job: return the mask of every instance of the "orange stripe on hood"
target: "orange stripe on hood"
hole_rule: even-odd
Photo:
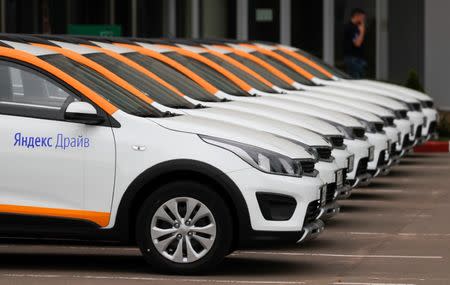
[[[277,47],[277,49],[289,55],[310,66],[320,72],[324,75],[330,78],[330,79],[333,78],[333,75],[325,69],[310,59],[309,59],[306,57],[288,49],[281,47]]]
[[[254,77],[266,85],[271,88],[275,85],[274,84],[270,82],[260,75],[238,61],[226,55],[216,51],[206,49],[204,50],[224,60],[238,68],[246,72]]]
[[[50,217],[60,218],[75,219],[83,220],[92,222],[102,227],[108,226],[110,219],[110,213],[102,212],[91,211],[81,210],[72,210],[64,209],[48,208],[27,206],[9,205],[0,205],[0,212],[3,213],[25,215],[35,216]]]
[[[111,115],[118,110],[118,108],[83,84],[66,73],[62,71],[54,66],[35,56],[28,53],[22,51],[16,50],[10,48],[0,47],[0,56],[18,60],[24,62],[28,63],[48,72],[53,75],[57,77],[74,88],[80,92],[101,108],[107,113]]]
[[[291,85],[296,82],[295,81],[272,65],[261,59],[251,54],[231,47],[219,45],[215,45],[216,47],[231,51],[236,54],[240,56],[250,60],[258,64],[272,73],[280,79],[287,83]]]
[[[158,52],[139,46],[135,45],[118,43],[113,43],[115,45],[131,49],[142,54],[156,59],[168,65],[177,70],[195,82],[207,91],[214,95],[219,91],[218,89],[201,77],[182,65],[170,58]]]
[[[89,48],[91,48],[104,53],[111,57],[115,58],[115,59],[124,63],[138,71],[142,73],[156,81],[165,87],[176,93],[178,95],[182,97],[185,96],[180,90],[175,87],[161,78],[157,75],[140,65],[134,61],[120,54],[110,50],[100,47],[82,44],[80,45]]]
[[[189,57],[201,62],[206,65],[212,68],[226,77],[235,84],[242,89],[248,92],[249,91],[253,88],[248,84],[232,73],[221,66],[201,55],[194,52],[188,51],[184,49],[177,47],[166,45],[157,45],[165,48],[170,49],[178,53],[187,57]]]
[[[289,67],[303,76],[310,80],[314,78],[315,76],[310,73],[284,57],[274,52],[254,45],[248,44],[240,44],[240,45],[254,49],[261,53],[276,59],[280,61]]]
[[[126,90],[130,91],[131,93],[145,102],[151,105],[154,101],[139,90],[124,80],[120,77],[108,70],[99,64],[91,60],[84,56],[70,50],[64,48],[53,46],[43,44],[33,43],[33,45],[38,46],[44,48],[50,49],[63,55],[98,72],[100,74],[106,78],[120,86]]]

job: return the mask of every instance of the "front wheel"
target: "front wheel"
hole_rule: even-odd
[[[229,209],[226,206],[225,201],[210,187],[193,181],[181,181],[168,184],[162,186],[148,197],[140,209],[137,220],[136,229],[137,242],[147,262],[160,271],[178,274],[206,273],[210,269],[218,264],[230,250],[233,235],[232,230],[232,221]]]

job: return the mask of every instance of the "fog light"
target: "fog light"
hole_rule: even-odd
[[[292,216],[296,208],[297,204],[296,200],[290,196],[278,194],[266,193],[258,192],[256,194],[257,200],[264,218],[267,220],[276,221],[282,221],[289,220]]]

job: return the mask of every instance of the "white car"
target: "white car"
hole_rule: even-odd
[[[101,51],[84,46],[66,42],[52,40],[51,43],[63,48],[84,56],[86,61],[89,61],[89,67],[93,69],[95,65],[105,68],[143,92],[153,100],[159,104],[158,108],[166,112],[170,112],[174,114],[186,114],[207,119],[212,119],[245,126],[259,130],[268,132],[289,140],[303,147],[310,149],[320,161],[315,165],[323,182],[327,184],[327,194],[326,205],[324,205],[320,217],[322,219],[330,218],[339,212],[339,206],[335,201],[338,196],[349,196],[350,185],[345,185],[345,180],[347,167],[339,167],[336,163],[334,158],[331,154],[331,144],[324,138],[317,134],[303,128],[255,115],[225,109],[201,107],[197,101],[194,105],[189,101],[161,85],[152,78],[140,72],[124,62],[120,61]],[[68,57],[76,61],[78,57],[67,54]],[[133,93],[133,86],[128,86],[129,91]],[[16,44],[16,49],[22,44]],[[163,96],[154,96],[151,94],[157,94]],[[344,159],[347,161],[348,157]]]
[[[404,152],[402,146],[405,135],[409,134],[411,129],[409,122],[406,120],[400,120],[399,125],[395,125],[395,114],[388,109],[356,99],[344,98],[346,97],[332,95],[328,93],[313,91],[300,91],[296,90],[288,83],[293,80],[282,74],[272,66],[265,62],[246,52],[236,50],[225,46],[219,42],[215,41],[206,41],[200,40],[202,46],[208,49],[227,56],[231,59],[235,60],[248,69],[249,72],[256,73],[275,85],[273,88],[278,89],[281,93],[301,95],[303,98],[288,96],[282,98],[292,98],[300,101],[307,96],[310,98],[320,99],[319,106],[323,99],[325,104],[330,101],[336,102],[340,105],[344,104],[360,111],[366,111],[381,117],[385,125],[387,133],[391,135],[391,140],[393,144],[393,154],[398,157]],[[396,127],[400,134],[396,136],[394,126]],[[360,118],[364,120],[365,114],[359,114]],[[335,104],[331,106],[336,110],[339,111]],[[398,158],[393,159],[398,163]],[[411,140],[415,139],[411,136]]]
[[[239,96],[234,96],[213,87],[215,91],[214,95],[221,100],[232,101],[225,104],[219,103],[204,103],[205,97],[200,95],[196,92],[188,93],[188,96],[200,101],[204,104],[208,106],[212,104],[216,107],[233,109],[238,111],[247,112],[307,128],[320,134],[327,137],[341,137],[343,134],[333,127],[310,116],[304,116],[297,112],[285,110],[272,106],[262,105],[253,103],[260,103],[258,98]],[[143,55],[157,59],[162,60],[160,55],[171,56],[166,63],[179,72],[190,78],[200,85],[210,83],[192,73],[193,72],[185,67],[193,68],[193,66],[184,64],[182,67],[177,60],[183,58],[169,49],[161,47],[157,45],[140,42],[136,43],[127,42],[123,44],[119,43],[120,47],[125,47],[136,51]],[[347,139],[345,143],[348,147],[349,152],[354,154],[354,163],[355,167],[347,174],[353,185],[357,185],[362,181],[366,182],[370,181],[371,176],[366,173],[370,147],[371,145],[363,140],[347,142]],[[228,88],[234,88],[230,84],[223,80],[219,79],[215,81],[214,74],[209,74],[204,70],[193,69],[193,70],[206,77],[219,87]],[[141,64],[145,64],[146,58],[132,56],[127,53],[126,55]],[[174,76],[168,76],[163,78],[176,86],[178,83],[170,80],[175,78],[178,82],[179,78]],[[337,155],[338,150],[334,149],[333,154],[337,159],[344,155]],[[334,147],[342,148],[342,140],[337,144],[333,144]],[[106,48],[107,44],[97,43]],[[169,72],[166,70],[158,75],[164,76],[164,72]],[[147,65],[157,64],[153,62]],[[239,93],[239,89],[235,89]],[[313,119],[313,124],[310,123]],[[244,102],[248,99],[250,101]]]
[[[371,80],[356,80],[352,79],[347,75],[333,67],[328,66],[321,60],[296,48],[280,45],[271,46],[258,44],[259,46],[273,50],[274,47],[280,49],[284,56],[288,56],[289,59],[312,72],[317,76],[314,81],[319,84],[344,87],[352,90],[361,91],[365,93],[374,93],[395,99],[406,104],[410,111],[416,111],[420,112],[426,117],[422,132],[422,141],[429,139],[435,133],[438,120],[438,115],[437,110],[433,108],[433,100],[430,96],[418,91],[401,86],[388,83]],[[313,68],[307,64],[295,58],[296,53],[310,61],[317,67]],[[316,69],[321,68],[330,76],[326,76]]]
[[[95,74],[63,56],[37,47],[28,47],[29,53],[10,48],[16,44],[3,40],[0,49],[0,65],[2,88],[0,104],[0,157],[5,166],[0,173],[0,213],[8,217],[0,230],[2,235],[28,237],[74,238],[112,240],[139,246],[145,259],[155,268],[179,274],[202,272],[215,265],[236,248],[262,240],[300,241],[318,234],[323,230],[323,223],[316,219],[325,200],[323,183],[314,169],[315,157],[305,149],[287,140],[265,133],[235,125],[184,115],[166,113],[142,99],[138,98],[113,82]]]
[[[313,105],[318,107],[343,113],[358,119],[365,127],[366,131],[366,136],[368,136],[370,142],[376,140],[375,137],[381,139],[387,139],[387,144],[383,154],[379,157],[377,163],[378,173],[373,172],[372,175],[376,176],[380,173],[385,173],[389,172],[390,167],[399,157],[395,155],[395,151],[391,153],[393,145],[395,150],[401,134],[397,129],[392,126],[384,126],[384,121],[379,117],[369,112],[360,110],[350,106],[336,102],[324,100],[322,98],[308,97],[299,94],[295,95],[284,95],[283,98],[287,100],[291,100],[294,102],[299,102],[304,104]]]
[[[421,109],[420,105],[417,101],[416,104],[403,102],[398,101],[399,96],[396,97],[397,100],[375,92],[374,87],[369,90],[364,90],[360,87],[350,88],[350,83],[343,84],[332,81],[325,81],[318,78],[312,78],[308,79],[282,62],[261,53],[257,50],[248,45],[243,46],[235,44],[229,44],[235,49],[247,52],[266,60],[280,70],[296,80],[291,85],[297,89],[302,90],[320,92],[341,96],[344,96],[362,100],[376,104],[379,104],[398,113],[403,113],[406,109],[408,117],[414,125],[414,138],[410,138],[416,144],[430,136],[424,134],[424,126],[431,126],[428,117],[433,121],[437,120],[433,111],[424,113]],[[276,52],[276,47],[262,44],[256,44],[256,47],[261,48],[270,52]],[[281,88],[276,88],[282,91],[289,92],[289,90],[285,90]],[[296,61],[291,63],[295,65],[300,63]],[[295,61],[295,59],[289,58],[289,60]],[[409,101],[416,99],[405,99]],[[305,67],[303,65],[297,68]],[[282,56],[278,54],[276,56]],[[407,118],[405,117],[398,118]]]
[[[335,187],[337,181],[344,180],[344,185],[337,186],[337,190],[340,198],[348,197],[352,186],[345,183],[345,179],[340,179],[341,173],[348,178],[352,179],[354,156],[340,147],[331,151],[331,145],[316,133],[292,124],[292,119],[289,123],[267,118],[266,112],[257,112],[237,111],[230,109],[231,105],[227,102],[221,102],[213,95],[205,93],[203,89],[199,88],[188,79],[181,77],[179,73],[170,69],[161,70],[155,62],[147,62],[151,59],[144,57],[138,57],[139,54],[128,48],[116,46],[106,42],[90,41],[95,45],[107,50],[111,56],[123,55],[134,60],[141,65],[135,68],[149,67],[149,72],[166,77],[183,91],[191,95],[195,94],[194,98],[185,97],[198,106],[202,105],[215,108],[203,108],[189,109],[184,101],[180,99],[177,107],[171,98],[177,94],[170,94],[158,97],[157,101],[163,105],[172,107],[171,112],[184,112],[192,115],[221,120],[243,125],[272,133],[293,140],[298,143],[310,146],[318,153],[320,161],[316,166],[325,182],[329,184],[330,194]],[[125,62],[119,62],[108,56],[92,55],[100,52],[92,50],[69,43],[56,40],[51,36],[47,36],[53,43],[83,54],[87,57],[91,57],[112,71],[120,73],[126,81],[137,83],[148,93],[153,94],[157,91],[151,92],[151,86],[144,86],[129,76],[133,72],[130,68],[122,65],[126,63],[132,65],[122,58],[117,58]],[[333,214],[339,212],[336,205],[330,204],[326,212]],[[314,126],[317,120],[303,116],[302,120],[309,123],[308,127]],[[349,174],[345,172],[350,168]],[[195,98],[200,98],[198,102]],[[338,134],[337,130],[333,131]]]

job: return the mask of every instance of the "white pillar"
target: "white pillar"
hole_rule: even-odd
[[[280,0],[280,42],[285,45],[290,45],[291,43],[291,0]]]
[[[137,0],[131,0],[131,22],[132,20],[131,27],[131,33],[133,37],[136,37],[137,35]]]
[[[388,79],[389,67],[389,57],[388,34],[388,0],[377,0],[376,3],[376,78],[379,79],[384,80]]]
[[[192,38],[199,38],[200,36],[200,6],[199,0],[191,0],[191,19],[192,35],[191,33]]]
[[[323,0],[323,60],[329,64],[334,65],[334,57],[335,59],[334,52],[334,26],[335,22],[334,11],[334,0]]]
[[[248,21],[249,23],[248,16],[248,0],[237,0],[236,7],[237,9],[236,13],[237,17],[237,39],[242,40],[247,40],[248,38]]]

